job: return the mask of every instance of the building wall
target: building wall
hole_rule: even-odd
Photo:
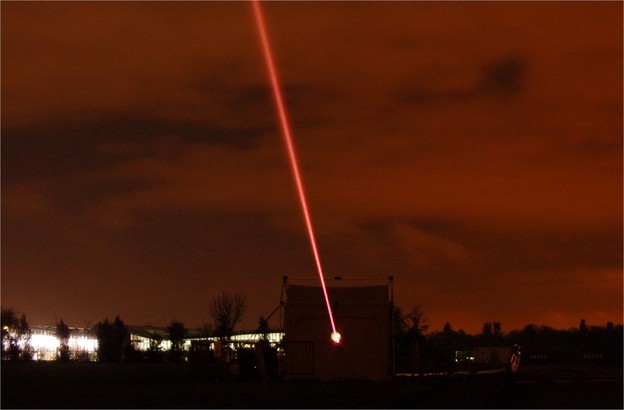
[[[378,286],[343,288],[328,288],[329,295],[337,330],[342,336],[340,344],[333,343],[330,337],[332,330],[325,302],[321,288],[317,287],[290,285],[288,289],[288,300],[285,306],[285,341],[290,342],[311,342],[313,346],[314,363],[313,376],[323,380],[346,379],[381,380],[390,380],[392,376],[390,347],[391,327],[391,306],[389,302],[387,286]],[[289,361],[288,354],[284,360]]]

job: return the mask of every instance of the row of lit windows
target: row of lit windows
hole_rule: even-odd
[[[28,343],[33,350],[33,360],[55,360],[60,346],[60,340],[56,335],[54,330],[48,329],[33,329]],[[69,349],[73,357],[81,356],[85,357],[89,360],[93,360],[97,351],[98,343],[97,339],[86,332],[81,334],[70,336],[68,343]],[[258,334],[238,334],[231,337],[232,344],[247,345],[252,345],[261,340],[263,336]],[[147,351],[152,347],[153,339],[131,333],[130,338],[131,342],[136,349],[142,351]],[[282,338],[285,333],[279,332],[272,332],[265,335],[270,343],[278,343]],[[192,340],[204,340],[215,341],[219,339],[215,337],[206,337],[208,338],[187,339],[184,341],[183,348],[188,351],[190,348]],[[158,345],[159,350],[166,351],[171,349],[171,341],[163,338]],[[18,344],[22,349],[27,342],[20,339]]]

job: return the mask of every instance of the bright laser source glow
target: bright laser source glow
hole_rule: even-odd
[[[332,341],[336,344],[339,344],[341,340],[341,335],[339,332],[335,331],[336,332],[332,332],[331,337]]]
[[[290,129],[285,109],[269,43],[261,10],[259,0],[252,0],[256,22],[258,27],[264,55],[266,62],[277,107],[280,121],[290,161],[291,167],[294,177],[307,229],[321,284],[333,332],[332,335],[332,340],[337,333],[327,291],[317,246],[301,178]]]

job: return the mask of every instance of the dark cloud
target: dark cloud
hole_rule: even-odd
[[[330,126],[332,122],[330,113],[327,108],[331,101],[339,97],[338,93],[329,91],[316,86],[302,83],[294,83],[281,86],[283,96],[290,118],[291,123],[299,129],[304,128],[308,129],[320,126]],[[256,124],[277,128],[279,125],[277,121],[277,115],[274,101],[273,92],[268,83],[259,84],[242,87],[236,92],[227,93],[226,104],[232,111],[230,117],[239,116],[244,123],[251,124],[254,120]]]
[[[2,183],[7,184],[53,177],[79,171],[94,171],[120,162],[148,156],[176,156],[176,144],[213,144],[226,146],[238,150],[248,150],[255,147],[268,130],[261,127],[222,128],[198,122],[169,120],[153,117],[136,116],[125,114],[99,115],[94,119],[54,123],[46,123],[20,128],[2,128]],[[114,144],[122,144],[132,148],[114,153],[105,147],[113,148]],[[164,150],[160,142],[169,142],[169,146]]]
[[[452,244],[458,249],[462,249],[465,265],[479,266],[479,270],[502,276],[541,269],[557,271],[591,266],[598,269],[622,269],[622,248],[624,244],[620,230],[617,226],[588,228],[583,226],[570,226],[564,227],[523,225],[511,220],[506,224],[499,219],[493,219],[488,223],[463,219],[417,218],[406,220],[372,220],[358,223],[359,227],[369,234],[384,247],[393,248],[401,248],[396,228],[400,226],[409,226],[416,233],[420,233],[423,243],[427,242],[431,245]],[[429,269],[439,271],[458,268],[452,263],[453,255],[451,249],[442,249],[442,260],[436,260]],[[412,249],[403,249],[408,255],[411,251],[420,252],[426,248],[416,246]],[[481,266],[482,261],[487,261]]]
[[[526,60],[518,56],[511,56],[484,65],[475,82],[471,85],[464,88],[448,89],[441,88],[435,84],[422,85],[404,88],[399,92],[399,101],[406,104],[423,105],[445,103],[463,103],[484,96],[510,97],[519,94],[525,85],[526,69]],[[469,67],[463,68],[467,70],[473,70]]]
[[[516,56],[512,56],[486,65],[483,69],[483,77],[477,89],[486,94],[505,97],[515,95],[521,92],[524,85],[526,73],[526,63],[523,58]]]

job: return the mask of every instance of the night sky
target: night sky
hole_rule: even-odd
[[[328,277],[381,279],[394,275],[396,304],[407,310],[420,304],[435,331],[447,323],[476,334],[486,321],[500,321],[504,332],[532,323],[566,329],[577,326],[583,317],[590,326],[622,321],[623,201],[622,3],[569,2],[398,2],[263,3],[266,21],[289,113],[323,265]],[[283,275],[306,278],[316,285],[316,271],[285,150],[250,4],[246,2],[145,3],[141,2],[1,3],[2,157],[2,306],[25,312],[31,325],[53,325],[60,317],[71,326],[85,326],[118,315],[128,324],[166,325],[175,318],[194,328],[210,321],[209,308],[215,294],[240,291],[247,297],[248,309],[240,328],[254,328],[260,315],[267,315],[278,305]]]

